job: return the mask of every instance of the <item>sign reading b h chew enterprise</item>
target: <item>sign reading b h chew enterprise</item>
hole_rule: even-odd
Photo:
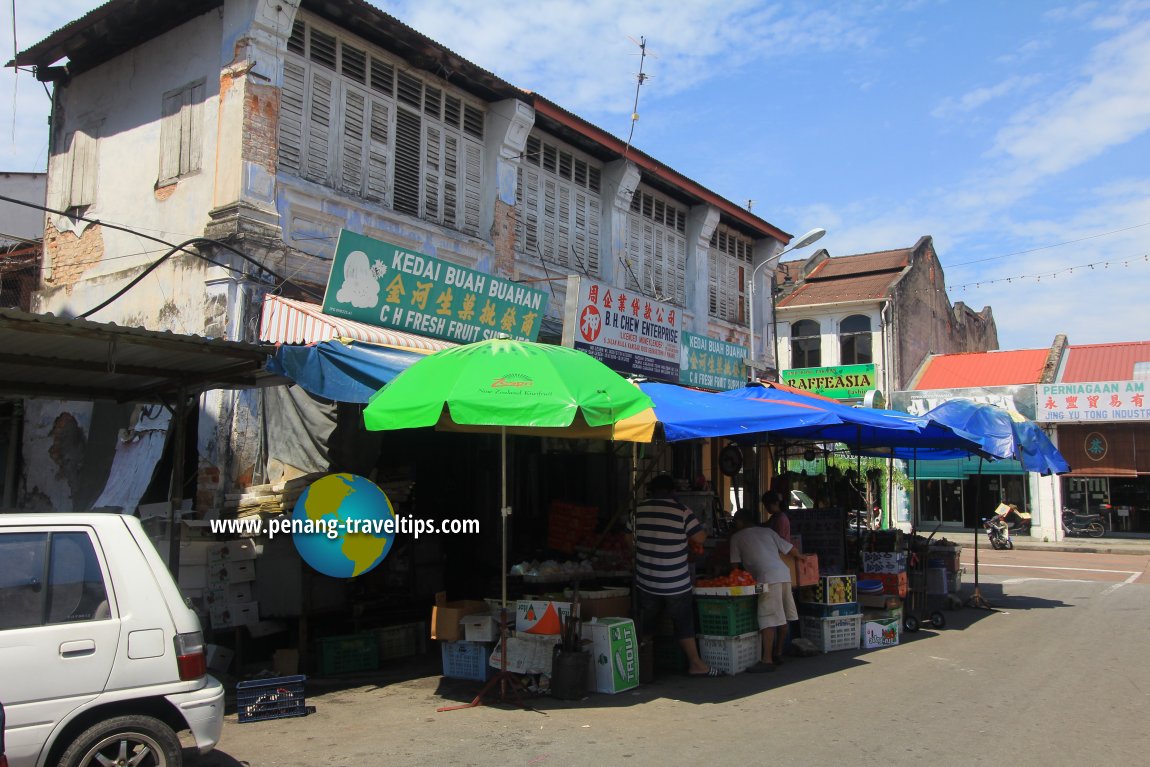
[[[547,304],[547,293],[345,230],[341,230],[322,306],[323,313],[382,327],[411,332],[461,343],[468,343],[502,335],[521,340],[536,341]]]

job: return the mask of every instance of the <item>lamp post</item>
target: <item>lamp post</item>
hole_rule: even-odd
[[[749,281],[749,310],[748,314],[749,326],[750,376],[752,380],[757,380],[755,361],[755,342],[756,330],[754,321],[755,291],[756,279],[760,270],[769,263],[777,265],[782,255],[794,250],[809,246],[820,239],[826,234],[826,230],[821,228],[815,228],[806,233],[795,243],[776,254],[766,259],[752,270]],[[774,296],[772,292],[772,320],[773,316]],[[774,363],[778,367],[777,350],[776,352]]]

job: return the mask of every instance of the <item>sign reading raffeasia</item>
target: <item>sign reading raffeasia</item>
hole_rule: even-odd
[[[809,368],[784,370],[781,375],[783,382],[795,388],[806,390],[828,397],[839,399],[848,399],[863,398],[868,390],[875,389],[875,364],[858,364],[837,367]]]
[[[649,299],[642,295],[577,276],[568,277],[564,320],[563,345],[586,352],[618,372],[645,376],[650,379],[676,383],[680,380],[681,315],[677,307]]]
[[[1150,410],[1147,406],[1146,395],[1147,382],[1143,380],[1047,384],[1037,384],[1036,420],[1045,422],[1116,421],[1150,421]]]
[[[341,230],[322,307],[324,313],[381,327],[392,328],[461,343],[467,343],[503,335],[520,340],[536,340],[549,298],[545,292],[521,285],[346,230]]]
[[[690,386],[716,390],[727,390],[739,388],[745,385],[747,376],[745,362],[747,355],[747,347],[687,332],[683,332],[682,354],[679,383]]]

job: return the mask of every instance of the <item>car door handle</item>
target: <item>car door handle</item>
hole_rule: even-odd
[[[96,644],[94,640],[88,639],[83,640],[78,640],[61,643],[59,647],[59,653],[62,658],[68,658],[79,657],[94,654],[96,649]]]

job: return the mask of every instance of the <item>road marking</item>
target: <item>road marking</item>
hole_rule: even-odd
[[[1101,596],[1107,596],[1123,586],[1131,584],[1135,580],[1142,574],[1140,573],[1133,573],[1123,582],[1114,584],[1103,591]]]
[[[1136,576],[1141,575],[1141,571],[1131,571],[1067,567],[1039,566],[986,563],[979,563],[979,568],[986,567],[1028,569],[1053,570],[1098,573],[1124,574]],[[963,565],[974,566],[973,562],[962,562]]]

